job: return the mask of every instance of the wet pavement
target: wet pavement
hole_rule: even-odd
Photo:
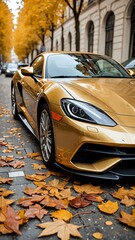
[[[23,192],[28,185],[31,188],[35,188],[34,182],[25,178],[28,173],[29,175],[41,172],[45,174],[49,173],[48,169],[34,170],[32,163],[42,164],[42,161],[31,159],[27,154],[32,152],[35,153],[40,152],[39,144],[35,137],[34,137],[20,120],[15,121],[12,117],[11,111],[10,88],[11,78],[6,78],[3,74],[0,77],[0,142],[6,142],[10,148],[6,146],[0,146],[0,157],[12,157],[16,160],[22,161],[26,164],[19,168],[14,168],[11,166],[6,166],[0,167],[0,177],[5,178],[13,177],[13,180],[11,184],[0,184],[0,188],[9,189],[16,192],[5,199],[15,199],[16,201],[11,205],[14,210],[17,211],[25,208],[18,205],[18,200],[24,196],[29,197]],[[117,212],[113,214],[107,214],[99,211],[97,202],[92,202],[92,204],[86,207],[82,207],[77,209],[70,206],[69,205],[67,210],[71,212],[74,216],[69,222],[76,225],[83,226],[78,229],[84,240],[100,239],[109,240],[135,240],[135,228],[132,228],[120,222],[116,219],[120,217],[120,211],[124,211],[131,214],[135,206],[127,207],[111,195],[115,191],[120,187],[124,186],[126,189],[135,186],[135,182],[134,179],[127,179],[123,181],[116,182],[110,181],[103,181],[84,178],[68,175],[68,173],[62,172],[61,177],[56,174],[61,171],[57,168],[54,173],[49,176],[45,181],[47,182],[58,179],[60,182],[68,178],[68,184],[71,188],[74,196],[78,195],[72,188],[74,182],[81,185],[86,184],[92,184],[95,186],[100,186],[105,192],[100,195],[105,202],[109,200],[113,202],[118,202],[118,206],[119,208]],[[36,226],[39,224],[47,221],[52,222],[52,218],[50,217],[50,213],[56,211],[56,209],[46,207],[48,214],[43,217],[41,221],[36,218],[29,219],[28,222],[19,227],[22,235],[17,235],[16,233],[0,235],[0,240],[28,240],[47,239],[52,240],[59,239],[56,234],[44,237],[37,237],[42,233],[42,229]],[[94,238],[92,234],[96,232],[102,233],[103,238]],[[106,221],[110,221],[113,225],[107,225]],[[69,239],[80,239],[77,237],[72,237]],[[7,149],[11,149],[8,153]]]

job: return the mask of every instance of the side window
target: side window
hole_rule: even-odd
[[[34,70],[34,74],[38,77],[42,77],[43,67],[43,57],[41,56],[37,57],[31,64],[31,66],[32,66]]]

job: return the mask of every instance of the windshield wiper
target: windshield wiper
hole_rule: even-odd
[[[53,76],[50,78],[91,78],[93,76],[81,76],[77,75],[73,76],[61,75],[57,75],[59,76]]]

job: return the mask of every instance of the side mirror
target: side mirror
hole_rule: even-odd
[[[133,77],[135,77],[135,70],[128,69],[129,74]]]
[[[34,73],[33,68],[34,67],[28,67],[30,66],[26,67],[22,67],[21,69],[21,73],[25,76],[33,76]]]

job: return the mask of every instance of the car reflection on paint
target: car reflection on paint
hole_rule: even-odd
[[[17,71],[18,67],[17,63],[7,63],[5,70],[5,77],[12,77],[16,71]]]

